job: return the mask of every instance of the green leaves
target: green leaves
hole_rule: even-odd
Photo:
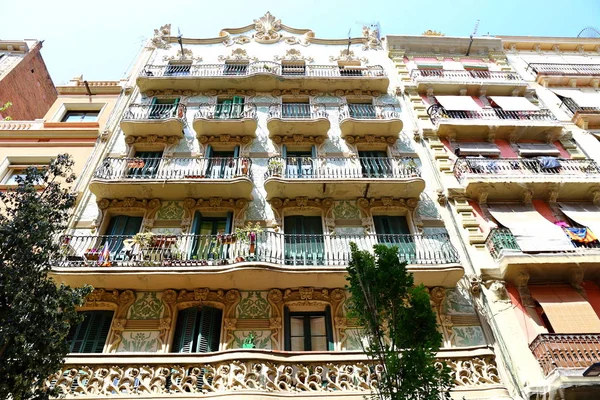
[[[70,210],[75,202],[75,196],[66,186],[74,181],[74,175],[70,172],[73,162],[68,155],[60,155],[46,168],[41,169],[30,167],[25,177],[17,179],[18,187],[0,195],[0,375],[4,377],[0,382],[0,398],[12,398],[16,400],[35,399],[46,399],[52,393],[43,387],[45,379],[59,369],[68,350],[66,339],[70,326],[80,321],[75,307],[83,304],[85,297],[92,289],[88,287],[75,289],[63,285],[59,285],[47,276],[51,268],[50,260],[59,250],[56,238],[65,229]]]
[[[444,397],[449,398],[449,390],[453,386],[448,367],[436,360],[435,353],[442,345],[442,336],[437,329],[436,315],[432,309],[428,292],[424,285],[414,286],[413,276],[406,270],[406,264],[398,257],[398,248],[394,246],[378,245],[374,246],[374,256],[367,251],[359,251],[356,245],[351,243],[352,257],[348,267],[348,289],[351,295],[349,303],[350,317],[363,327],[368,344],[364,350],[373,361],[383,366],[383,370],[377,393],[380,399],[399,400],[437,400]]]

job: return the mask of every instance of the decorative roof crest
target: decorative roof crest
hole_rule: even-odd
[[[171,46],[167,38],[170,37],[171,31],[171,24],[165,24],[158,29],[154,29],[154,35],[151,41],[151,46],[160,49],[169,49]]]
[[[299,50],[295,49],[288,49],[285,54],[286,55],[282,56],[276,55],[274,58],[275,61],[279,61],[283,60],[290,61],[301,61],[303,60],[310,63],[315,62],[313,58],[309,56],[303,56]]]
[[[254,36],[255,41],[259,43],[273,43],[278,41],[281,39],[281,35],[279,32],[281,29],[281,20],[274,17],[269,11],[262,17],[254,20],[254,28],[256,32]]]

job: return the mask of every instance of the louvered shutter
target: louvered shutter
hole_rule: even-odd
[[[68,337],[70,344],[70,352],[75,353],[102,353],[111,325],[113,315],[113,311],[89,311],[84,313],[84,321],[72,330]]]
[[[90,313],[84,313],[84,320],[80,323],[76,325],[71,327],[70,331],[67,337],[67,340],[69,344],[69,353],[80,353],[84,343],[86,335],[90,322],[92,318]]]
[[[180,311],[177,319],[177,323],[173,343],[173,352],[184,353],[191,353],[192,351],[196,328],[196,322],[198,315],[198,309],[194,307],[192,308],[188,308]]]
[[[200,313],[201,315],[198,327],[198,335],[197,339],[196,352],[201,353],[219,351],[221,324],[222,310],[208,307],[203,307]]]
[[[288,307],[284,307],[284,314],[285,332],[284,345],[284,349],[287,351],[291,351],[291,325],[290,312]]]
[[[333,352],[334,348],[333,334],[332,323],[331,308],[330,306],[326,306],[325,312],[325,316],[326,334],[328,342],[328,350]]]

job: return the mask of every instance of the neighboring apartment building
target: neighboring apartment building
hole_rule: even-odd
[[[510,374],[511,393],[515,398],[596,399],[600,392],[600,380],[594,364],[600,362],[598,260],[600,245],[594,235],[598,231],[600,169],[596,162],[600,149],[593,130],[598,124],[600,105],[598,89],[600,39],[515,37],[477,38],[387,36],[388,49],[400,75],[404,97],[409,102],[430,158],[434,161],[443,188],[439,196],[448,201],[449,217],[457,223],[467,255],[464,265],[475,293],[482,293],[474,299],[493,331],[500,357]]]
[[[16,177],[25,173],[26,167],[48,165],[58,154],[67,153],[73,157],[74,162],[73,171],[79,179],[76,181],[74,189],[81,195],[84,191],[91,172],[101,154],[101,149],[108,136],[106,130],[110,123],[109,118],[121,93],[120,81],[84,81],[79,77],[72,80],[66,85],[57,87],[58,96],[42,118],[33,120],[14,120],[0,121],[0,190],[5,190],[17,184]]]
[[[0,120],[8,116],[15,120],[30,120],[42,118],[57,98],[57,91],[49,74],[41,54],[42,42],[35,40],[0,40],[0,107],[10,101],[12,106],[0,114]]]
[[[97,166],[68,235],[63,240],[63,255],[51,272],[57,280],[73,285],[91,284],[96,288],[81,311],[86,319],[70,333],[71,352],[62,371],[52,381],[70,396],[99,398],[123,395],[145,398],[227,395],[246,399],[271,397],[363,399],[377,383],[377,374],[361,350],[359,329],[346,315],[345,269],[350,257],[350,241],[369,251],[375,243],[397,245],[417,283],[428,285],[445,343],[438,356],[449,363],[456,385],[454,398],[509,398],[504,374],[498,366],[489,327],[481,323],[471,296],[473,291],[464,276],[460,231],[452,226],[451,211],[439,195],[443,188],[409,111],[395,90],[400,81],[376,31],[365,29],[362,37],[351,39],[319,39],[312,30],[290,28],[268,13],[249,26],[222,30],[215,38],[176,40],[167,24],[157,31],[137,60],[118,109],[120,129],[115,129]],[[525,91],[518,78],[515,89]],[[548,116],[550,130],[556,122]]]

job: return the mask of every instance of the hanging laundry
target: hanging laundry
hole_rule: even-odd
[[[568,227],[563,228],[571,240],[576,242],[583,243],[588,243],[593,242],[597,240],[597,238],[591,230],[586,228]]]
[[[545,157],[539,157],[538,160],[540,164],[541,169],[552,169],[561,167],[560,163],[556,157],[551,157],[547,156]]]

